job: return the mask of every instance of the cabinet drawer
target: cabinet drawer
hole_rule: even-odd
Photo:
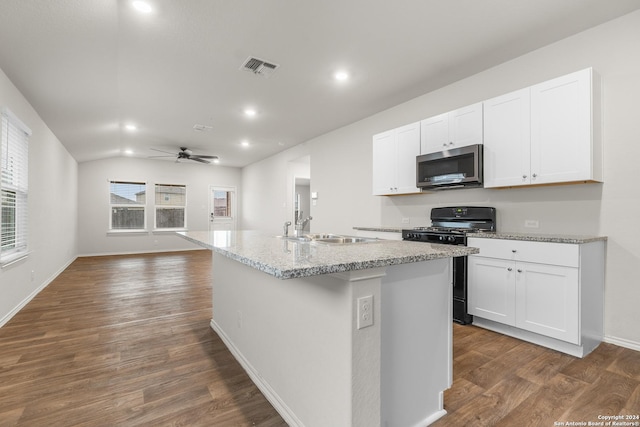
[[[579,267],[579,245],[562,243],[534,242],[525,241],[481,238],[477,238],[469,237],[467,245],[471,247],[477,247],[480,251],[479,256],[526,262],[573,267]]]

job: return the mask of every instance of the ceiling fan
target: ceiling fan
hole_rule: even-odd
[[[172,153],[167,151],[151,148],[151,150],[169,154],[168,155],[156,156],[149,156],[149,158],[174,157],[176,158],[176,163],[183,159],[196,161],[202,163],[210,164],[212,162],[206,159],[216,160],[219,156],[207,155],[193,154],[192,150],[185,147],[180,147],[180,151],[177,153]]]

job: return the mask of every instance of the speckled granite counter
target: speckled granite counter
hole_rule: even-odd
[[[495,233],[474,233],[466,235],[469,237],[494,239],[515,240],[538,242],[562,243],[573,244],[582,244],[597,241],[606,241],[608,237],[604,236],[567,235],[545,234],[534,234],[510,232],[499,232]]]
[[[353,227],[354,230],[370,231],[379,232],[401,233],[403,229],[399,227],[386,227],[382,226],[384,227]]]
[[[332,244],[301,242],[283,239],[257,231],[216,231],[214,232],[181,232],[177,234],[192,242],[280,279],[303,277],[411,263],[443,258],[464,256],[477,253],[478,249],[459,246],[384,240],[374,242],[343,244]]]

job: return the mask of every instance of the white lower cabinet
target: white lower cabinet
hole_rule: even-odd
[[[486,327],[581,357],[595,348],[603,338],[604,242],[599,241],[582,244],[555,243],[479,238],[468,238],[468,246],[480,248],[480,254],[468,257],[469,314],[474,315],[474,324]]]

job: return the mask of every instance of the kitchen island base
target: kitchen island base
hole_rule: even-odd
[[[290,426],[423,427],[443,416],[443,391],[450,387],[452,379],[451,258],[282,280],[213,251],[213,317],[211,325],[262,392]],[[358,298],[373,296],[373,325],[358,329]]]

